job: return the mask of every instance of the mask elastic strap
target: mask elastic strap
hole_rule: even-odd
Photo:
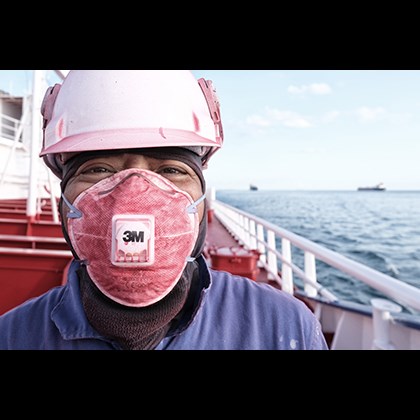
[[[194,214],[198,212],[197,206],[206,198],[206,194],[203,194],[200,198],[193,203],[188,206],[187,209],[187,213],[192,214]],[[197,259],[195,258],[190,256],[186,258],[187,263],[188,262],[193,262]]]
[[[188,206],[187,209],[187,213],[192,214],[194,214],[198,212],[197,206],[206,198],[206,194],[203,194],[200,198],[193,203]]]
[[[82,216],[82,212],[70,203],[63,194],[61,196],[63,199],[65,203],[69,208],[71,210],[67,213],[67,217],[70,219],[81,218]]]

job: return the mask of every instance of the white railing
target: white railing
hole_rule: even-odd
[[[330,301],[339,300],[336,296],[317,282],[317,274],[316,261],[319,260],[361,281],[382,293],[399,304],[420,311],[420,289],[373,269],[326,248],[298,235],[277,226],[267,221],[226,204],[213,198],[209,204],[214,211],[214,214],[230,233],[244,246],[249,249],[257,249],[260,253],[259,265],[265,268],[269,274],[269,278],[278,282],[284,290],[292,294],[294,289],[293,274],[302,279],[305,293],[311,298],[320,295]],[[304,269],[300,268],[292,262],[292,245],[304,252]]]

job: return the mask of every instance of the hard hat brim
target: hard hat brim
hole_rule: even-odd
[[[134,128],[132,129],[123,129],[93,132],[70,136],[63,139],[53,145],[42,150],[40,157],[50,154],[70,152],[79,152],[95,150],[114,150],[137,148],[141,148],[156,147],[157,143],[161,147],[203,146],[221,148],[221,142],[211,140],[189,131],[179,130],[175,129],[155,128]]]

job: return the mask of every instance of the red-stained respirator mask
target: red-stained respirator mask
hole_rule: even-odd
[[[89,276],[99,289],[109,298],[123,305],[134,307],[142,307],[150,305],[165,297],[173,288],[180,278],[188,262],[192,260],[191,255],[198,236],[200,222],[196,206],[205,199],[205,194],[195,202],[189,194],[181,190],[165,178],[151,171],[135,169],[127,169],[100,181],[80,194],[71,205],[63,195],[63,199],[70,210],[68,214],[68,234],[72,245],[79,259],[86,265]]]

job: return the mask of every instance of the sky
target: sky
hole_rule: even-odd
[[[225,138],[223,146],[211,159],[205,173],[207,185],[219,189],[248,189],[251,182],[263,190],[355,190],[360,186],[368,186],[383,182],[388,190],[420,190],[420,70],[191,70],[195,76],[212,80],[221,104],[221,113]],[[30,91],[32,79],[32,70],[0,70],[0,89],[16,94]],[[59,78],[50,70],[47,80],[49,84],[55,84]]]

